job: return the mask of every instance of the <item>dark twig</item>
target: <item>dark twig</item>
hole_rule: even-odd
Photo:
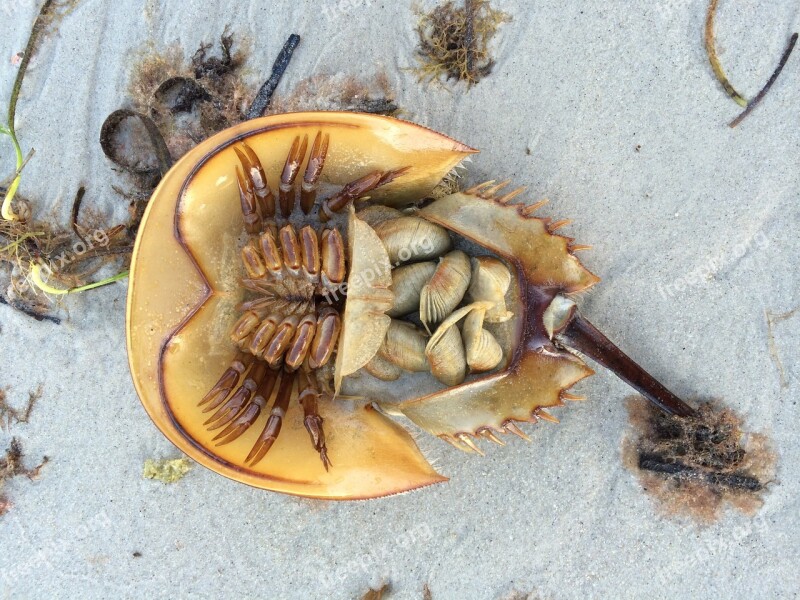
[[[260,117],[264,114],[279,83],[291,60],[293,53],[300,41],[300,36],[296,34],[292,34],[288,38],[274,64],[269,78],[260,89],[252,103],[246,114],[246,119],[249,120]]]
[[[798,33],[794,33],[791,37],[778,65],[769,80],[759,93],[747,105],[746,109],[735,119],[728,126],[735,129],[753,110],[763,99],[776,81],[786,64],[798,40]]]
[[[724,473],[708,472],[678,461],[670,460],[656,454],[642,454],[639,459],[639,468],[645,470],[672,476],[678,479],[689,480],[696,479],[709,484],[751,491],[759,491],[763,489],[763,484],[754,477],[739,473]]]
[[[79,214],[82,202],[85,195],[85,187],[81,186],[78,190],[72,206],[71,215],[71,220],[70,220],[72,229],[76,235],[85,245],[89,245],[80,232],[78,221]]]
[[[57,325],[61,325],[61,319],[53,316],[38,313],[18,303],[10,301],[0,294],[0,304],[6,305],[40,322],[46,321]]]

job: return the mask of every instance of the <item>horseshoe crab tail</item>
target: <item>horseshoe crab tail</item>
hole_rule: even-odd
[[[557,339],[564,345],[584,354],[610,370],[620,378],[643,395],[652,403],[667,414],[684,417],[695,416],[696,411],[669,390],[623,352],[601,332],[578,312],[574,310],[568,323],[558,334]]]

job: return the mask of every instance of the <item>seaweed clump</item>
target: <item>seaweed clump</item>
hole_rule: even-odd
[[[132,110],[151,119],[161,133],[172,158],[177,159],[203,140],[228,127],[243,121],[251,93],[242,81],[242,67],[246,59],[246,49],[235,48],[234,36],[224,31],[219,41],[219,50],[215,52],[212,44],[202,43],[190,60],[185,60],[182,49],[176,44],[160,54],[149,50],[140,58],[129,87],[129,93]],[[143,171],[156,169],[156,165],[150,164]]]
[[[60,294],[66,291],[80,291],[93,286],[88,281],[109,264],[124,266],[134,243],[123,225],[107,228],[102,227],[100,215],[88,211],[83,224],[78,223],[79,213],[73,209],[74,218],[71,230],[55,227],[47,222],[30,219],[31,211],[27,202],[17,196],[18,218],[14,220],[0,220],[0,286],[5,288],[0,294],[0,303],[6,304],[40,321],[46,320],[58,324],[60,319],[49,314],[53,307],[50,299],[40,292]],[[41,280],[46,276],[47,284]]]
[[[46,455],[38,466],[33,468],[25,468],[23,460],[23,454],[21,444],[17,438],[12,438],[9,447],[0,458],[0,517],[12,509],[13,505],[4,492],[5,483],[12,478],[19,476],[26,476],[30,479],[36,479],[42,468],[49,460]],[[42,389],[40,386],[37,390],[29,392],[29,398],[25,408],[16,408],[7,403],[6,390],[0,389],[0,428],[8,430],[12,424],[28,424],[33,408],[42,395]]]
[[[20,476],[25,476],[32,480],[38,478],[41,470],[49,459],[45,456],[42,461],[38,466],[31,468],[25,467],[23,453],[21,445],[17,438],[12,438],[9,447],[0,459],[0,516],[6,514],[13,506],[11,502],[4,493],[4,487],[6,482],[11,479]]]
[[[34,391],[30,391],[28,401],[24,408],[16,408],[7,403],[6,390],[0,389],[0,429],[4,429],[9,430],[13,424],[28,424],[34,407],[41,398],[43,390],[41,385]]]
[[[765,434],[747,434],[743,428],[743,421],[736,413],[713,402],[700,405],[696,416],[682,417],[668,415],[635,396],[628,401],[629,415],[634,434],[627,437],[622,447],[625,465],[638,476],[643,486],[657,501],[667,515],[687,515],[701,522],[711,523],[720,516],[722,505],[729,504],[751,516],[761,507],[766,487],[774,479],[776,457]]]
[[[495,63],[489,48],[492,39],[502,24],[511,20],[510,16],[503,12],[492,8],[488,0],[466,0],[463,7],[457,7],[453,1],[449,1],[435,8],[430,12],[420,14],[417,29],[419,40],[417,52],[417,59],[420,64],[416,71],[421,81],[448,80],[464,81],[469,86],[477,83],[492,72]]]

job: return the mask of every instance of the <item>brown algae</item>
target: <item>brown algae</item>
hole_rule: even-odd
[[[467,0],[461,8],[452,1],[448,1],[429,12],[419,14],[417,59],[420,64],[415,70],[421,81],[446,81],[453,80],[466,82],[468,86],[475,84],[491,73],[495,63],[490,50],[490,44],[501,25],[510,21],[511,17],[503,12],[492,8],[488,0]]]
[[[764,493],[775,476],[776,455],[765,435],[745,432],[742,417],[716,402],[701,404],[695,416],[683,417],[667,415],[636,396],[628,399],[628,409],[632,431],[623,443],[623,459],[627,468],[637,474],[642,486],[656,501],[662,511],[668,515],[687,515],[700,522],[709,523],[719,518],[723,505],[728,504],[748,515],[754,514],[762,506]]]

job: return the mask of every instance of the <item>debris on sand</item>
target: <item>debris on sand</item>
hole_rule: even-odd
[[[446,81],[453,80],[466,82],[468,86],[475,84],[491,73],[495,63],[488,46],[502,24],[510,21],[511,17],[503,12],[492,8],[488,0],[466,0],[463,7],[457,7],[453,1],[448,1],[429,12],[420,14],[417,29],[419,40],[417,51],[417,59],[420,64],[416,71],[421,81]]]
[[[156,480],[169,484],[175,483],[184,478],[191,468],[191,463],[189,459],[185,458],[179,459],[169,459],[161,460],[149,459],[145,461],[143,471],[143,478],[147,479]]]
[[[32,480],[38,479],[41,470],[49,460],[46,455],[38,466],[31,468],[25,467],[23,454],[21,444],[17,438],[12,438],[9,448],[5,452],[3,456],[0,456],[0,516],[6,514],[13,506],[12,502],[8,499],[4,492],[5,483],[11,479],[20,476],[25,476]]]
[[[701,522],[709,523],[719,518],[723,505],[729,504],[748,515],[754,514],[763,503],[763,496],[775,475],[776,456],[766,435],[746,433],[740,416],[716,402],[705,403],[699,407],[696,416],[688,417],[669,416],[637,396],[627,400],[632,432],[623,443],[623,459],[628,469],[637,474],[645,490],[654,497],[664,512],[669,515],[687,515]]]

